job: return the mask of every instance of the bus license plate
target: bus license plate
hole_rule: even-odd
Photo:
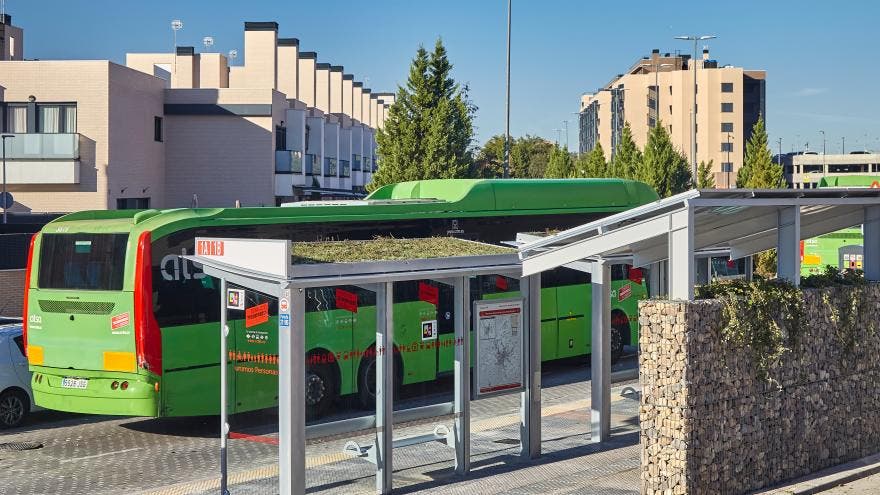
[[[78,378],[64,377],[62,380],[61,385],[63,388],[86,389],[88,384],[89,379]]]

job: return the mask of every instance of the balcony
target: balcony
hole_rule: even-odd
[[[338,177],[337,164],[337,158],[325,157],[324,160],[324,177]]]
[[[280,174],[301,174],[303,171],[303,156],[301,151],[293,150],[276,150],[275,155],[275,173]]]
[[[6,139],[7,181],[10,184],[79,184],[80,154],[79,147],[80,135],[76,133],[69,133],[49,134],[36,133],[32,134],[13,134],[13,139]]]
[[[346,178],[351,176],[351,171],[350,162],[347,160],[339,160],[340,167],[341,177]]]

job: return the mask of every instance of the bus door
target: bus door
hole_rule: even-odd
[[[230,329],[229,350],[234,372],[231,376],[235,393],[230,404],[233,412],[240,412],[277,406],[278,400],[278,299],[252,290],[238,289],[243,291],[244,310],[229,309],[228,320]]]
[[[558,321],[557,358],[563,358],[583,355],[589,353],[590,343],[591,288],[590,281],[590,274],[581,271],[560,267],[557,271],[556,301]]]
[[[399,353],[403,372],[402,377],[402,385],[434,380],[438,374],[439,346],[440,341],[438,312],[439,298],[439,288],[437,282],[422,280],[395,282],[394,287],[394,341]]]

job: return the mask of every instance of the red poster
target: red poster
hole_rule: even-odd
[[[508,289],[508,283],[507,279],[503,276],[498,275],[497,277],[496,275],[496,281],[495,281],[497,289],[501,291],[507,291]]]
[[[196,254],[199,255],[220,256],[224,256],[224,241],[209,241],[201,240],[197,242],[196,249]]]
[[[336,303],[336,308],[347,310],[356,314],[358,310],[358,301],[357,294],[341,289],[335,289]]]
[[[245,316],[245,324],[246,328],[252,327],[268,321],[269,315],[268,303],[264,303],[259,305],[246,309]]]
[[[437,306],[439,301],[439,289],[436,287],[429,284],[423,282],[419,282],[418,290],[418,294],[419,300],[427,302]]]

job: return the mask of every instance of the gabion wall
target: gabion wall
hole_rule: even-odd
[[[880,340],[875,333],[864,331],[855,350],[846,350],[835,332],[842,331],[833,310],[847,304],[849,287],[804,291],[804,325],[801,338],[777,365],[770,367],[769,376],[779,381],[774,385],[758,378],[748,349],[726,347],[721,341],[722,303],[713,300],[689,302],[647,301],[640,302],[641,457],[641,491],[642,495],[744,493],[880,451]],[[866,287],[865,321],[880,321],[880,286]]]

